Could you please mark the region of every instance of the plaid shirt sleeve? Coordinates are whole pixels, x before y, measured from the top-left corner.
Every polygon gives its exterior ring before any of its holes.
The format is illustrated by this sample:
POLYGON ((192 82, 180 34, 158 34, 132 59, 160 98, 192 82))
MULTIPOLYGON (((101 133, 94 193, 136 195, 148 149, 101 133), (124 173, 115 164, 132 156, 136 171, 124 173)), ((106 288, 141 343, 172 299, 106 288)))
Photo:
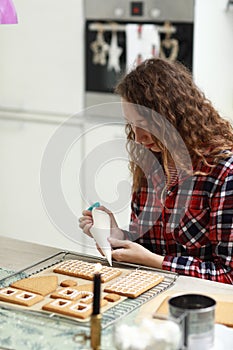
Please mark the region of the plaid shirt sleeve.
MULTIPOLYGON (((154 253, 164 256, 163 269, 186 275, 224 283, 233 284, 233 157, 231 157, 221 162, 221 163, 210 176, 196 176, 195 178, 192 196, 188 208, 180 220, 178 228, 170 232, 163 231, 168 225, 166 212, 168 208, 163 208, 162 213, 151 225, 152 220, 151 209, 146 204, 145 198, 151 190, 143 186, 139 193, 134 195, 132 201, 132 207, 130 233, 125 233, 126 238, 141 244, 154 253), (192 209, 194 204, 196 209, 192 209), (144 215, 140 214, 144 211, 144 215)), ((170 196, 166 202, 166 207, 172 206, 172 196, 170 196)), ((153 210, 158 206, 154 203, 153 210)))

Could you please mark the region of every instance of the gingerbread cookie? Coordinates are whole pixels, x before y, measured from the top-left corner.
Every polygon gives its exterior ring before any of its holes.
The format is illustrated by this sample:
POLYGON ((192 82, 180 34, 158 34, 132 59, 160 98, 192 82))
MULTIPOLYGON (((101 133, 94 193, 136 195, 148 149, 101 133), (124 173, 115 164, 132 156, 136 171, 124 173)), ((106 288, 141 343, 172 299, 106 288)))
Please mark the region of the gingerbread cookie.
POLYGON ((61 281, 60 286, 65 287, 73 287, 77 285, 77 282, 73 280, 70 279, 69 281, 68 279, 66 280, 61 281))
POLYGON ((57 276, 40 276, 36 277, 31 277, 22 279, 15 282, 11 284, 11 287, 16 288, 34 293, 45 296, 54 291, 55 291, 58 285, 58 280, 57 276))
POLYGON ((75 300, 81 299, 82 295, 82 293, 76 289, 69 287, 65 287, 67 288, 62 288, 57 291, 53 292, 50 296, 52 298, 56 298, 54 299, 60 298, 70 300, 75 300))
POLYGON ((137 270, 117 279, 108 285, 104 288, 104 292, 115 293, 124 296, 132 298, 136 298, 137 297, 146 291, 157 285, 163 281, 164 277, 149 271, 141 270, 137 270))
MULTIPOLYGON (((92 314, 92 304, 85 303, 80 300, 76 301, 67 300, 63 299, 56 299, 51 302, 42 306, 42 309, 48 311, 62 314, 66 316, 76 317, 79 318, 84 319, 88 317, 92 314)), ((101 308, 107 304, 107 300, 101 299, 100 304, 101 308)))
POLYGON ((104 298, 105 299, 110 302, 115 302, 117 301, 121 299, 119 298, 121 298, 119 294, 111 293, 109 293, 105 295, 104 298))
POLYGON ((41 295, 37 295, 37 294, 22 290, 13 288, 12 287, 8 287, 0 290, 0 300, 6 302, 8 302, 28 307, 33 305, 39 302, 44 299, 41 295))
MULTIPOLYGON (((63 274, 90 280, 93 280, 94 272, 95 272, 96 264, 77 260, 66 260, 58 265, 53 271, 57 273, 63 274)), ((101 282, 103 282, 104 283, 113 279, 121 274, 121 270, 116 268, 106 266, 102 266, 101 271, 101 282)))
POLYGON ((74 301, 62 299, 56 299, 54 300, 44 305, 43 305, 42 309, 48 311, 62 314, 68 316, 84 319, 91 315, 92 311, 92 305, 88 304, 81 303, 78 301, 74 301))
POLYGON ((93 292, 93 283, 88 283, 90 284, 81 284, 75 287, 75 289, 79 290, 77 291, 82 291, 87 292, 85 291, 93 292))
POLYGON ((50 295, 50 297, 55 299, 60 298, 70 300, 74 300, 74 301, 78 300, 81 302, 87 303, 91 303, 93 299, 93 294, 91 291, 83 290, 83 291, 78 289, 74 287, 73 288, 69 287, 65 288, 62 288, 57 291, 56 291, 50 295))
POLYGON ((80 294, 81 292, 81 297, 80 302, 82 303, 86 303, 88 304, 92 302, 93 300, 93 296, 95 295, 91 292, 87 291, 81 291, 80 294))

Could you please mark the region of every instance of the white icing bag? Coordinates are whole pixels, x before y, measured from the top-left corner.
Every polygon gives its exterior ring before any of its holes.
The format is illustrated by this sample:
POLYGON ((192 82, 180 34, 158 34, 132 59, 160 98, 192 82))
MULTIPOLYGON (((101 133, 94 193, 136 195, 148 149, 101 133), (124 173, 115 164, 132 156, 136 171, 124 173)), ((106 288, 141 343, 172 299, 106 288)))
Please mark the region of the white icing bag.
POLYGON ((90 229, 90 231, 93 237, 105 256, 110 265, 111 267, 112 265, 112 259, 111 246, 107 238, 110 237, 111 223, 109 214, 108 214, 102 210, 96 209, 98 208, 93 208, 92 213, 93 221, 93 225, 90 229))

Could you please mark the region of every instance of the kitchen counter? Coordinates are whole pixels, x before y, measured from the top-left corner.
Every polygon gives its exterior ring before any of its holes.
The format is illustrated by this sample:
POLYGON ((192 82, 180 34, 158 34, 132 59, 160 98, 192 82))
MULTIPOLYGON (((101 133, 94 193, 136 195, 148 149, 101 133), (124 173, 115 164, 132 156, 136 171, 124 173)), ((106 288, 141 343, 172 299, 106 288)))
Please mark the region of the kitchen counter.
POLYGON ((60 251, 59 249, 47 246, 37 244, 0 236, 0 267, 3 267, 7 269, 17 271, 26 267, 43 259, 60 251))
MULTIPOLYGON (((152 315, 164 299, 165 297, 179 293, 200 293, 214 296, 216 300, 233 302, 233 286, 215 282, 189 277, 179 276, 174 285, 164 292, 160 294, 134 311, 125 318, 125 322, 138 324, 144 318, 152 315)), ((6 269, 17 271, 55 254, 61 250, 55 248, 8 238, 4 237, 0 237, 1 248, 0 253, 0 267, 6 269)), ((59 334, 59 325, 56 325, 58 334, 55 337, 53 333, 55 331, 53 326, 46 324, 38 318, 38 323, 36 330, 45 328, 48 333, 46 340, 48 343, 47 348, 52 350, 53 348, 47 339, 51 338, 54 344, 58 336, 62 336, 66 343, 65 349, 84 349, 83 345, 79 348, 73 341, 73 335, 78 331, 79 327, 70 327, 65 331, 63 327, 59 334)), ((20 342, 15 340, 14 348, 4 332, 0 332, 0 349, 8 348, 9 349, 31 349, 36 348, 32 341, 33 337, 33 331, 21 334, 17 327, 17 332, 14 331, 14 337, 16 337, 16 333, 19 332, 20 342), (32 347, 28 346, 31 338, 32 347), (27 344, 23 342, 24 336, 27 344), (16 342, 18 347, 15 347, 16 342)), ((104 350, 112 348, 109 344, 111 338, 108 332, 103 332, 102 342, 104 350)), ((8 323, 8 334, 10 338, 16 324, 11 327, 9 317, 9 311, 4 311, 1 317, 5 316, 8 323)), ((41 343, 37 335, 37 348, 46 350, 45 337, 41 335, 41 343)), ((24 327, 28 327, 28 319, 24 319, 24 323, 21 319, 16 322, 18 327, 23 322, 24 327)), ((60 341, 57 340, 57 345, 54 349, 60 349, 60 341)), ((34 315, 33 321, 36 322, 37 319, 34 315)), ((84 332, 88 331, 86 327, 84 332)), ((16 317, 12 314, 13 319, 16 317)), ((231 334, 233 338, 233 330, 231 334)), ((43 335, 45 333, 41 331, 43 335)), ((228 348, 223 349, 228 350, 228 348)))

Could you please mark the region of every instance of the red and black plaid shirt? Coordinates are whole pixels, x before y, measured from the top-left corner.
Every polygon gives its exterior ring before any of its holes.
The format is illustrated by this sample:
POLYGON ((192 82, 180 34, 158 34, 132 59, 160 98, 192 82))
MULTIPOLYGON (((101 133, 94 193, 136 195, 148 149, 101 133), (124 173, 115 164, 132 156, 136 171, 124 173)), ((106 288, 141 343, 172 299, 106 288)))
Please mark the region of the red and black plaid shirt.
MULTIPOLYGON (((157 167, 143 182, 139 192, 133 194, 131 206, 131 219, 129 232, 125 232, 125 238, 137 242, 152 252, 164 256, 163 269, 176 272, 182 274, 225 283, 233 284, 233 157, 229 157, 218 164, 209 175, 194 175, 180 181, 181 176, 166 193, 163 204, 161 201, 161 197, 165 184, 163 170, 157 167)), ((204 165, 200 170, 207 173, 210 169, 204 165)))

